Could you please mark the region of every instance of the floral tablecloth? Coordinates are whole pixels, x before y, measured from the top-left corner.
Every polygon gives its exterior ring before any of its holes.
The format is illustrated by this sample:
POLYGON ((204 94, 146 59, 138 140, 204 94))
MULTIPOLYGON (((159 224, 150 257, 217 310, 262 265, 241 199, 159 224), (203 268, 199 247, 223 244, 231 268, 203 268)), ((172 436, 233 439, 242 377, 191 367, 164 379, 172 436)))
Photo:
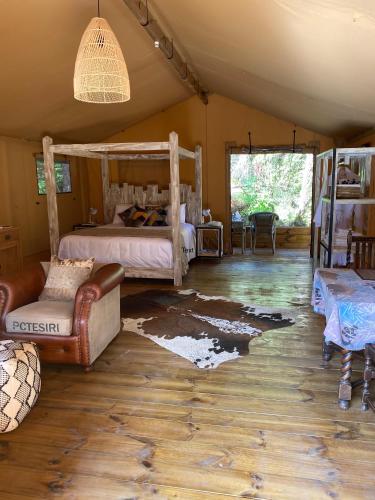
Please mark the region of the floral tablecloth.
POLYGON ((345 269, 317 269, 315 272, 312 299, 312 304, 314 311, 326 317, 326 327, 324 331, 326 341, 331 341, 348 350, 362 350, 366 343, 375 343, 375 281, 361 279, 353 270, 345 269))

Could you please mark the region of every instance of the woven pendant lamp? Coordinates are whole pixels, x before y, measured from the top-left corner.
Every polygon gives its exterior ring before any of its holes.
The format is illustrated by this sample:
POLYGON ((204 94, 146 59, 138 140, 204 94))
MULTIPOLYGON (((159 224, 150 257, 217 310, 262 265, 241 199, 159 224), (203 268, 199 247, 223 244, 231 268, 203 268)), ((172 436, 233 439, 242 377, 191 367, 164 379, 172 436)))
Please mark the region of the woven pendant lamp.
POLYGON ((82 37, 76 59, 74 75, 74 96, 76 100, 92 103, 116 103, 125 102, 130 99, 130 89, 129 78, 127 68, 118 40, 105 19, 100 17, 94 17, 91 20, 82 37))

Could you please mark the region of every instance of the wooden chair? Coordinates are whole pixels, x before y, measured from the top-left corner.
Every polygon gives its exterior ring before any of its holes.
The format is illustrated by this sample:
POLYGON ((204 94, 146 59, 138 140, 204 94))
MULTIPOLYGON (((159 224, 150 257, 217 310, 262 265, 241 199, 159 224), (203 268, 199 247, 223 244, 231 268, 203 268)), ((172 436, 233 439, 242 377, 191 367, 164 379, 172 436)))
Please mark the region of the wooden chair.
POLYGON ((352 267, 355 269, 375 269, 375 237, 363 236, 353 236, 352 231, 349 231, 347 238, 347 257, 346 264, 348 268, 352 267), (352 254, 353 244, 355 245, 355 250, 354 257, 352 260, 352 254))
MULTIPOLYGON (((352 231, 349 231, 347 241, 347 267, 357 269, 375 269, 375 237, 363 236, 353 236, 352 231), (354 258, 352 259, 353 244, 355 246, 354 258)), ((371 381, 375 378, 375 344, 366 344, 364 352, 365 357, 365 361, 362 396, 362 410, 368 410, 369 405, 374 412, 375 410, 375 402, 371 399, 370 388, 371 381)))
POLYGON ((257 235, 264 234, 268 235, 271 239, 272 246, 272 250, 273 254, 275 253, 276 237, 276 221, 279 220, 279 216, 275 213, 271 212, 258 212, 249 215, 249 221, 251 228, 252 251, 255 252, 257 235))

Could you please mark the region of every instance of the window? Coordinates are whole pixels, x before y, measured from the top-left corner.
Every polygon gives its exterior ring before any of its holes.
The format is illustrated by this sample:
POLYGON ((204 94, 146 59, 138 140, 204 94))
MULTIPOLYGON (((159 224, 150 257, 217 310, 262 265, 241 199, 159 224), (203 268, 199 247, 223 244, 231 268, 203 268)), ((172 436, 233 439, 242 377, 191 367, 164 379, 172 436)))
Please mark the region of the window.
MULTIPOLYGON (((55 169, 56 191, 58 193, 71 193, 72 191, 70 171, 70 165, 69 160, 65 159, 55 159, 55 169)), ((46 186, 44 170, 44 160, 42 156, 38 156, 36 159, 37 179, 38 187, 38 194, 42 195, 46 194, 46 186)))
POLYGON ((254 212, 269 211, 275 212, 280 216, 279 225, 292 227, 299 226, 309 226, 311 215, 311 189, 313 165, 313 154, 288 153, 267 153, 263 154, 231 154, 231 201, 232 219, 247 220, 249 214, 254 212))

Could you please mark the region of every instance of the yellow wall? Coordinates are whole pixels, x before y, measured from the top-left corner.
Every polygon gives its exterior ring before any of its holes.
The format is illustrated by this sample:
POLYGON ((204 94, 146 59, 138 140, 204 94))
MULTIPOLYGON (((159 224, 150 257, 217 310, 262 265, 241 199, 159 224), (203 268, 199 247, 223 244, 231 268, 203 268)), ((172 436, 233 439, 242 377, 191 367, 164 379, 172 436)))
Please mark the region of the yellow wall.
MULTIPOLYGON (((225 142, 234 142, 239 145, 248 143, 248 131, 251 130, 253 145, 284 145, 291 144, 294 124, 276 118, 220 95, 211 95, 207 107, 195 96, 194 96, 123 131, 109 138, 107 142, 160 141, 168 140, 168 133, 173 130, 179 134, 180 145, 191 149, 198 143, 203 146, 203 205, 210 207, 215 219, 225 221, 228 216, 226 204, 227 187, 225 157, 225 142)), ((155 181, 164 186, 169 183, 169 170, 167 164, 162 165, 153 163, 139 165, 135 162, 121 162, 111 170, 120 181, 138 184, 143 184, 155 181)), ((297 133, 296 137, 297 143, 307 143, 319 140, 321 151, 333 146, 333 139, 296 126, 297 133)), ((99 209, 101 209, 101 191, 100 180, 93 168, 90 172, 90 200, 95 200, 99 209)), ((194 167, 192 162, 186 162, 182 167, 181 181, 193 183, 194 167)))
POLYGON ((344 147, 360 147, 364 145, 368 145, 374 147, 375 145, 375 131, 372 131, 367 134, 363 135, 358 138, 351 141, 347 144, 346 143, 344 147))
MULTIPOLYGON (((24 257, 43 252, 49 248, 47 209, 45 195, 38 195, 37 187, 36 168, 34 154, 42 151, 41 143, 27 141, 5 137, 0 137, 0 225, 12 225, 20 227, 24 257)), ((71 174, 73 193, 58 194, 58 202, 60 229, 61 233, 71 231, 73 224, 82 221, 87 218, 87 177, 85 161, 72 158, 71 163, 71 174)))

